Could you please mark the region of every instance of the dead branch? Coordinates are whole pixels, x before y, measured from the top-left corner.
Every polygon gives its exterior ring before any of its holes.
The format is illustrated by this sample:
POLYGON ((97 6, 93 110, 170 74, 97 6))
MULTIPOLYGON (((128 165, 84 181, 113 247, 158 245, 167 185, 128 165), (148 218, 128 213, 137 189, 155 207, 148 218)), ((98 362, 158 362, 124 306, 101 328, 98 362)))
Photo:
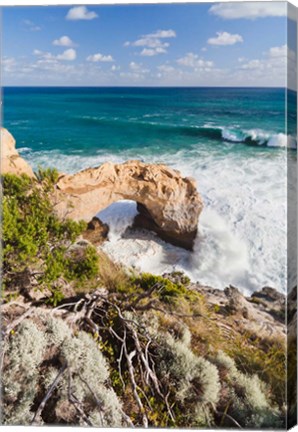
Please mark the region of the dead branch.
POLYGON ((57 386, 62 377, 62 376, 65 371, 67 367, 67 364, 64 364, 60 369, 57 375, 46 394, 40 404, 34 415, 34 416, 30 424, 32 425, 40 415, 42 412, 48 400, 53 392, 57 386))
POLYGON ((230 415, 224 412, 216 411, 215 410, 216 414, 223 416, 223 418, 226 417, 234 423, 239 429, 243 429, 241 425, 230 415))
POLYGON ((71 372, 69 368, 68 371, 68 399, 71 404, 74 405, 75 408, 77 412, 82 419, 87 425, 92 426, 93 426, 92 422, 90 421, 88 417, 85 413, 81 405, 83 405, 81 403, 72 392, 71 387, 71 372))

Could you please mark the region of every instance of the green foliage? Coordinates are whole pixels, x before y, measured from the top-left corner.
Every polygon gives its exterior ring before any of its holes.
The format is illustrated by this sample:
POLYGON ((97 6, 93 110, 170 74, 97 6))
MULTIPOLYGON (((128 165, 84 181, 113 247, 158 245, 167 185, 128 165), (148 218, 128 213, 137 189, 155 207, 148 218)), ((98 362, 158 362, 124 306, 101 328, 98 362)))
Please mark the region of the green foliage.
POLYGON ((59 172, 54 168, 46 168, 38 167, 38 169, 36 173, 35 172, 36 177, 40 183, 43 183, 44 187, 49 190, 57 183, 59 176, 59 172))
POLYGON ((196 297, 196 293, 188 289, 181 283, 175 283, 168 279, 161 276, 157 276, 149 273, 143 273, 139 276, 131 278, 132 283, 137 286, 142 288, 143 290, 148 291, 154 287, 155 287, 159 297, 162 301, 168 303, 172 303, 180 297, 191 300, 196 297))
POLYGON ((51 305, 54 307, 55 307, 64 299, 64 295, 62 291, 58 288, 51 288, 51 292, 52 294, 50 298, 46 301, 46 303, 51 305))
MULTIPOLYGON (((3 176, 3 285, 6 291, 30 287, 30 276, 34 274, 42 290, 43 285, 52 288, 52 284, 61 277, 71 280, 81 281, 95 276, 98 270, 98 259, 95 249, 90 246, 79 254, 66 254, 70 246, 86 227, 86 223, 69 220, 59 220, 55 213, 53 204, 50 198, 50 193, 53 189, 58 173, 54 170, 38 170, 38 181, 31 179, 26 175, 18 176, 7 174, 3 176)), ((58 293, 54 293, 54 304, 58 301, 58 293)))
POLYGON ((91 246, 87 246, 86 248, 73 248, 67 256, 65 265, 66 264, 67 269, 65 275, 68 280, 77 280, 82 282, 86 280, 90 279, 94 277, 98 274, 98 263, 99 259, 95 248, 91 246))

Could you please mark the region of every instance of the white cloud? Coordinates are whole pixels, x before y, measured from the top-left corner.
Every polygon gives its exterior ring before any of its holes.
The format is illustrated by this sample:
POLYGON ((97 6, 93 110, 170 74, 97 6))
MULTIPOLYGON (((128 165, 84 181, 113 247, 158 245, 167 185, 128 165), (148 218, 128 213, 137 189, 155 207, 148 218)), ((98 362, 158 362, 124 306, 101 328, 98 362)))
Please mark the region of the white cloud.
POLYGON ((70 9, 67 14, 66 17, 67 20, 91 20, 96 18, 99 16, 93 11, 89 11, 86 6, 75 6, 70 9))
POLYGON ((31 31, 40 31, 41 29, 41 27, 37 25, 33 22, 30 20, 26 19, 24 20, 23 21, 23 22, 27 28, 31 31))
POLYGON ((148 70, 150 69, 144 68, 142 63, 130 62, 129 66, 132 71, 142 73, 142 74, 147 73, 150 71, 148 70))
POLYGON ((58 46, 73 46, 74 44, 72 40, 67 36, 62 36, 58 39, 56 39, 53 41, 53 45, 58 46))
POLYGON ((274 47, 270 48, 269 51, 269 56, 274 58, 275 57, 286 57, 288 54, 288 49, 287 45, 282 45, 284 46, 274 47))
POLYGON ((167 51, 166 49, 161 47, 156 47, 158 48, 144 48, 140 53, 141 56, 153 56, 166 53, 167 51))
POLYGON ((32 53, 38 57, 39 57, 39 63, 56 63, 60 60, 65 61, 72 61, 76 59, 76 50, 71 48, 66 50, 63 53, 56 56, 49 52, 45 52, 35 49, 32 53))
POLYGON ((134 81, 140 82, 144 80, 146 76, 150 73, 149 69, 144 67, 142 63, 137 63, 132 61, 129 65, 129 71, 120 72, 119 76, 123 79, 125 80, 129 80, 129 82, 134 81))
POLYGON ((45 61, 50 62, 57 61, 57 59, 54 55, 49 52, 45 52, 37 49, 36 48, 33 52, 34 55, 38 57, 41 61, 45 61))
POLYGON ((249 85, 255 84, 256 85, 261 85, 286 86, 287 83, 289 88, 294 88, 296 80, 293 71, 296 71, 296 56, 295 52, 289 49, 286 45, 271 47, 262 57, 249 60, 242 58, 238 59, 241 65, 238 71, 233 73, 238 81, 242 81, 246 80, 249 85))
POLYGON ((156 68, 161 72, 166 74, 175 72, 176 70, 173 66, 167 64, 161 65, 156 68))
POLYGON ((168 30, 159 30, 154 33, 146 35, 148 36, 146 37, 153 38, 172 38, 176 37, 176 32, 174 30, 170 29, 168 30))
POLYGON ((243 39, 241 35, 237 34, 231 34, 227 32, 218 32, 216 33, 217 37, 209 38, 207 42, 211 45, 223 46, 232 45, 237 44, 235 43, 243 42, 243 39))
POLYGON ((111 71, 116 72, 114 71, 120 70, 120 66, 112 65, 111 70, 111 71))
POLYGON ((214 65, 212 61, 207 61, 203 59, 200 58, 197 54, 191 53, 187 53, 184 57, 177 59, 177 63, 183 66, 198 69, 196 70, 202 69, 206 71, 206 70, 210 70, 214 65))
POLYGON ((58 55, 57 58, 59 60, 72 61, 76 59, 76 50, 72 48, 65 50, 62 54, 58 55))
POLYGON ((11 57, 3 57, 1 64, 2 62, 3 71, 6 72, 11 72, 13 71, 15 66, 16 66, 16 62, 15 58, 11 57))
POLYGON ((172 38, 176 37, 176 32, 171 29, 167 30, 159 30, 153 33, 143 35, 138 39, 132 42, 126 41, 124 44, 125 47, 131 46, 136 47, 143 47, 140 53, 141 56, 153 56, 166 53, 168 48, 170 44, 161 40, 162 39, 172 38))
POLYGON ((169 47, 169 43, 167 42, 161 42, 160 39, 153 38, 146 36, 144 36, 139 39, 133 42, 125 42, 124 46, 126 47, 129 46, 141 47, 156 48, 160 47, 161 48, 165 48, 169 47))
POLYGON ((286 66, 286 61, 296 61, 296 56, 293 50, 288 49, 287 45, 283 45, 281 46, 273 47, 268 50, 265 54, 263 58, 259 59, 253 59, 246 62, 241 58, 237 60, 244 64, 242 64, 241 69, 260 70, 269 70, 284 69, 286 66))
POLYGON ((97 54, 89 55, 86 59, 87 61, 92 62, 113 62, 114 60, 112 56, 110 55, 104 55, 100 53, 95 53, 97 54))
POLYGON ((244 2, 223 3, 219 3, 211 6, 209 12, 214 15, 218 16, 224 19, 253 19, 269 17, 281 17, 286 16, 287 6, 285 2, 266 2, 262 1, 258 2, 249 2, 244 1, 244 2))

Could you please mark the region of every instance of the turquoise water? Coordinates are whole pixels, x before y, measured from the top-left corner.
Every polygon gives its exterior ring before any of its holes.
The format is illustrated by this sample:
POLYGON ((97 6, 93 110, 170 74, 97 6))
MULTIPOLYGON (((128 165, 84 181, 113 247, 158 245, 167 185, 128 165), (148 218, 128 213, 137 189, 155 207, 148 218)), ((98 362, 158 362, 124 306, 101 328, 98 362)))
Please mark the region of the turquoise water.
MULTIPOLYGON (((155 237, 124 238, 123 234, 135 213, 135 203, 130 203, 107 210, 103 217, 111 226, 111 238, 105 249, 117 260, 157 273, 181 268, 194 279, 221 288, 230 283, 248 291, 271 285, 282 291, 286 286, 285 275, 286 258, 283 246, 286 238, 286 191, 287 185, 286 158, 285 89, 192 88, 4 88, 4 125, 15 136, 18 150, 35 168, 39 165, 56 167, 63 172, 72 172, 107 161, 122 162, 128 159, 139 159, 152 163, 165 163, 196 179, 205 206, 200 219, 199 232, 195 251, 191 253, 166 245, 155 237)), ((291 133, 295 134, 295 108, 288 113, 291 133)), ((290 106, 295 107, 296 94, 289 92, 290 106)), ((291 146, 295 148, 295 138, 291 138, 291 146)))
MULTIPOLYGON (((131 152, 148 154, 159 152, 175 153, 179 150, 199 146, 203 150, 223 152, 230 148, 224 144, 238 142, 254 145, 283 145, 282 139, 278 142, 273 138, 279 133, 285 133, 285 93, 283 89, 262 89, 188 88, 184 89, 162 88, 8 88, 4 90, 4 124, 13 132, 19 147, 28 147, 33 152, 58 150, 67 155, 82 153, 86 156, 102 151, 112 153, 131 152)), ((233 151, 251 151, 247 146, 233 147, 233 151)))

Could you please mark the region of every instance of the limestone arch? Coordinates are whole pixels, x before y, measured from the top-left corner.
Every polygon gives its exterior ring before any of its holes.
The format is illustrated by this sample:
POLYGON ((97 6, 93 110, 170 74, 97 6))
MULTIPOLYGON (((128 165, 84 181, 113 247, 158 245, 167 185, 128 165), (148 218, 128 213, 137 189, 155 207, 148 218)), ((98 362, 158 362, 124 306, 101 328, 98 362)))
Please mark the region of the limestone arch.
POLYGON ((135 225, 155 231, 161 238, 174 244, 191 250, 197 233, 198 218, 203 207, 202 200, 197 190, 194 179, 181 176, 180 172, 161 164, 148 164, 138 161, 129 161, 121 164, 106 163, 96 168, 90 168, 79 172, 73 175, 61 175, 56 185, 55 199, 57 212, 62 217, 66 216, 76 220, 82 219, 88 222, 99 212, 118 200, 131 200, 136 202, 139 213, 135 219, 135 225))

